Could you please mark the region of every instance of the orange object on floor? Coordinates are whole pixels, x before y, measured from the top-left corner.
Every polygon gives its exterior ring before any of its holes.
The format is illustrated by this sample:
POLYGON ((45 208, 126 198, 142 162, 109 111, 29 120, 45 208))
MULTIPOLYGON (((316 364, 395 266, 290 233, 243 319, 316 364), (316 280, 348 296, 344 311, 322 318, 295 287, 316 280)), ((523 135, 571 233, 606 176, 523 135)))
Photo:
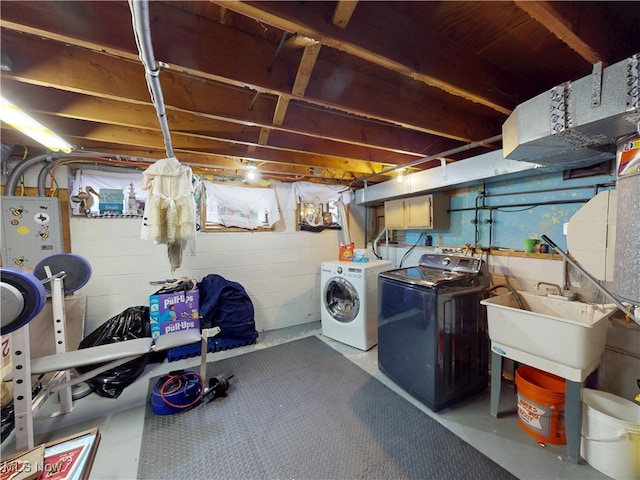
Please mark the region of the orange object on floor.
POLYGON ((530 435, 543 442, 560 445, 566 444, 564 416, 565 388, 565 379, 526 365, 516 370, 516 384, 518 391, 518 422, 521 428, 530 435))

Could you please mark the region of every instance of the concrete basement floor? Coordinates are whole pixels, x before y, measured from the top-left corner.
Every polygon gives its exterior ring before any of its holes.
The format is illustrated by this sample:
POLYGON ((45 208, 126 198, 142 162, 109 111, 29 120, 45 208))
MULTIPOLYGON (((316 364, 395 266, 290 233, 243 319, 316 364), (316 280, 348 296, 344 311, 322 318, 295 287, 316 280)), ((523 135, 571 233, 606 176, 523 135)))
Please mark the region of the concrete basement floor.
MULTIPOLYGON (((206 355, 209 362, 294 340, 311 335, 317 336, 376 378, 520 479, 543 479, 584 480, 609 478, 583 461, 576 465, 568 460, 565 446, 548 445, 544 448, 538 445, 536 439, 525 433, 517 424, 516 401, 513 388, 502 387, 501 416, 497 419, 489 415, 489 390, 438 412, 434 413, 402 390, 377 369, 377 348, 364 352, 322 336, 320 322, 308 324, 261 333, 256 344, 206 355)), ((97 426, 101 433, 101 440, 90 478, 95 479, 136 479, 149 380, 171 370, 199 367, 200 356, 179 361, 150 364, 142 375, 116 399, 107 399, 94 393, 75 402, 73 411, 66 415, 50 417, 57 409, 57 399, 52 396, 34 418, 35 444, 52 440, 97 426)), ((15 452, 15 432, 2 443, 2 456, 15 452)))

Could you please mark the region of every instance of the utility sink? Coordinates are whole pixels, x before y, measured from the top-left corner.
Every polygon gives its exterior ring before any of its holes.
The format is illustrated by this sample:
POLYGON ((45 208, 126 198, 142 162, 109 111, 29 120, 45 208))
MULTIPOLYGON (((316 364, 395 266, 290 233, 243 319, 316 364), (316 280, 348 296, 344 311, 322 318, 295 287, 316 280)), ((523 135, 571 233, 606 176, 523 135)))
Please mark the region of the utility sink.
POLYGON ((492 344, 492 351, 500 355, 574 381, 581 381, 597 367, 606 342, 607 326, 606 319, 617 310, 614 304, 601 305, 591 304, 578 301, 571 301, 525 292, 517 292, 526 310, 520 309, 514 295, 509 293, 492 297, 481 301, 487 308, 489 334, 492 344))

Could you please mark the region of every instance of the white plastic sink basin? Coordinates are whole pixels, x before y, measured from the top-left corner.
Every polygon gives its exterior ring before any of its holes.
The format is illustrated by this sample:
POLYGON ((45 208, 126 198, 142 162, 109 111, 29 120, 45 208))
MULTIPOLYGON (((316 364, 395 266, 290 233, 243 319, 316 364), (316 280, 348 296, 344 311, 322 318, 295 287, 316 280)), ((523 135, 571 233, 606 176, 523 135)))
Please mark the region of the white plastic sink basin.
POLYGON ((489 335, 492 342, 492 351, 504 356, 575 381, 581 381, 587 375, 597 367, 606 342, 607 324, 606 320, 616 309, 615 305, 597 305, 574 301, 569 301, 523 292, 517 292, 527 310, 520 309, 514 296, 510 293, 489 298, 481 301, 487 308, 489 335))

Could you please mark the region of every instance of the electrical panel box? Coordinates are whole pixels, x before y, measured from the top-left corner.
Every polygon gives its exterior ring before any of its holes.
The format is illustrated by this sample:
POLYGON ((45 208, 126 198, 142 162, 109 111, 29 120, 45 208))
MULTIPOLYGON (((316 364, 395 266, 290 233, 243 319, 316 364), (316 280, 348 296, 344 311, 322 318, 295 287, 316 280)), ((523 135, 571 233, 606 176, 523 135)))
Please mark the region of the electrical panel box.
POLYGON ((0 202, 2 217, 1 221, 2 233, 2 266, 9 268, 19 268, 32 271, 41 260, 54 254, 63 253, 63 244, 62 229, 59 200, 55 197, 1 196, 0 202))

